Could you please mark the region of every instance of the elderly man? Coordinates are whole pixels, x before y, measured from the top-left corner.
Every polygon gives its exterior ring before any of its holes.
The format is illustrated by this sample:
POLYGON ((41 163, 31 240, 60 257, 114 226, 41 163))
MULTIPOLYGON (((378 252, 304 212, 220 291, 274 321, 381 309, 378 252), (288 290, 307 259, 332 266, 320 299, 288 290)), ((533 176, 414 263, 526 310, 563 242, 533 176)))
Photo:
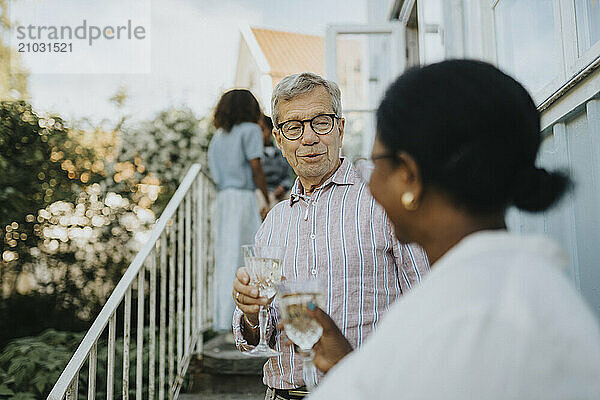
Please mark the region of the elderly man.
MULTIPOLYGON (((395 237, 392 226, 381 206, 375 202, 369 191, 364 171, 359 171, 346 159, 340 158, 345 121, 341 116, 340 92, 336 84, 310 72, 286 76, 275 88, 272 99, 273 134, 284 156, 298 176, 291 192, 291 199, 280 202, 269 212, 256 236, 256 244, 285 247, 284 275, 289 279, 302 278, 315 278, 321 280, 327 289, 325 310, 334 319, 353 347, 360 346, 368 335, 375 329, 378 321, 395 300, 413 286, 430 267, 423 249, 413 245, 401 245, 395 237)), ((292 345, 283 341, 277 326, 278 320, 276 307, 268 302, 272 300, 260 297, 257 288, 249 284, 250 279, 245 268, 239 268, 233 287, 233 296, 237 306, 233 318, 233 330, 236 344, 241 351, 247 351, 257 344, 259 335, 258 322, 259 305, 269 306, 267 335, 272 346, 283 353, 266 361, 263 382, 268 386, 266 399, 302 398, 304 385, 301 358, 296 354, 292 345)))

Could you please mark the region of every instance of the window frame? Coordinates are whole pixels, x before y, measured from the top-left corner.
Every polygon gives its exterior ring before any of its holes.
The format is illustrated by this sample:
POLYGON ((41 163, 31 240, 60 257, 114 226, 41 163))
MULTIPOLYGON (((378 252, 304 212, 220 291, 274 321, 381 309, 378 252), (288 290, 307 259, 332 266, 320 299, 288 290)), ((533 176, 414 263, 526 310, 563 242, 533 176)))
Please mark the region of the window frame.
MULTIPOLYGON (((391 21, 384 23, 350 24, 332 24, 327 26, 325 41, 325 77, 339 84, 337 66, 338 66, 337 53, 337 38, 348 35, 388 35, 390 40, 390 52, 389 56, 392 80, 406 69, 406 61, 403 55, 406 47, 405 34, 405 25, 397 21, 391 21)), ((349 108, 342 104, 342 117, 351 116, 352 114, 365 115, 365 125, 368 129, 362 138, 361 152, 360 156, 364 157, 368 155, 371 149, 375 134, 375 114, 377 105, 372 103, 373 99, 367 98, 367 103, 365 106, 356 108, 349 108)), ((350 129, 351 118, 346 118, 346 129, 350 129)))
MULTIPOLYGON (((554 20, 554 44, 557 48, 556 49, 558 57, 558 73, 551 81, 547 83, 540 89, 534 92, 529 89, 537 107, 543 103, 561 88, 568 79, 566 71, 567 69, 565 53, 565 43, 563 31, 563 24, 561 0, 553 0, 554 20)), ((496 65, 500 66, 498 59, 496 15, 496 7, 504 0, 486 0, 488 4, 488 8, 491 15, 492 25, 492 39, 494 55, 496 61, 496 65)), ((516 75, 515 78, 520 79, 516 75)))
POLYGON ((561 1, 561 14, 567 17, 563 19, 563 26, 564 34, 563 41, 565 45, 565 60, 567 72, 567 80, 576 75, 600 57, 600 39, 580 55, 578 49, 577 26, 577 21, 575 7, 575 0, 561 1))

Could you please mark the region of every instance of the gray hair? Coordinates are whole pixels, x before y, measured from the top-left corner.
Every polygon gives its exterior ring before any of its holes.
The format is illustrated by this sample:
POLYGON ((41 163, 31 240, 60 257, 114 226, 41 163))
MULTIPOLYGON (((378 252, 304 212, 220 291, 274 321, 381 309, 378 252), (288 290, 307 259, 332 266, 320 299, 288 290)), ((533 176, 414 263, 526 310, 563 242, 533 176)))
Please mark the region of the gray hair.
POLYGON ((309 72, 303 72, 286 76, 277 84, 273 91, 271 105, 273 126, 277 127, 279 116, 278 106, 280 101, 288 101, 297 96, 311 91, 319 86, 325 87, 330 95, 333 111, 338 117, 341 117, 341 93, 337 84, 332 81, 327 80, 316 74, 309 72))

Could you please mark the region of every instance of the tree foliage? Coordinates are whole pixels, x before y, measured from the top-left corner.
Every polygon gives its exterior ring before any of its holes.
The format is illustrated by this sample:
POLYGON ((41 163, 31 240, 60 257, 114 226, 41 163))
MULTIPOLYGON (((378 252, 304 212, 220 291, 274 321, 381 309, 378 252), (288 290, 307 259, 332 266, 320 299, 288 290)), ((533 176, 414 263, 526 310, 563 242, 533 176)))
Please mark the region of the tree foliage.
POLYGON ((40 219, 37 215, 38 211, 57 201, 71 201, 76 198, 84 186, 104 179, 102 165, 97 165, 94 150, 80 144, 78 131, 69 131, 60 117, 56 116, 40 117, 32 109, 30 105, 22 101, 0 101, 0 228, 3 232, 0 250, 0 279, 3 285, 2 292, 6 294, 19 289, 19 284, 27 288, 27 282, 17 280, 24 266, 33 262, 34 254, 30 250, 37 247, 41 231, 40 219))
POLYGON ((69 174, 54 157, 52 149, 68 135, 60 118, 41 118, 35 114, 29 105, 21 101, 1 101, 0 106, 0 226, 4 231, 0 253, 4 263, 26 262, 30 261, 28 249, 35 246, 35 215, 38 210, 59 199, 63 199, 74 191, 69 174))
POLYGON ((19 53, 2 41, 3 34, 9 30, 11 25, 8 15, 8 5, 7 0, 0 0, 0 99, 27 99, 27 72, 21 63, 19 53))
MULTIPOLYGON (((85 334, 79 333, 63 332, 49 329, 37 336, 18 339, 11 342, 0 354, 0 399, 14 400, 37 399, 45 399, 48 395, 85 334)), ((108 348, 106 339, 102 339, 98 342, 96 380, 96 399, 106 399, 106 371, 108 355, 108 348)), ((122 377, 123 338, 118 338, 115 342, 115 360, 120 360, 115 364, 114 377, 122 377)), ((80 372, 79 387, 79 398, 87 398, 88 379, 88 369, 86 363, 80 372)), ((129 397, 138 397, 135 392, 135 367, 131 367, 129 380, 130 384, 129 397)), ((132 340, 129 347, 130 355, 130 366, 135 366, 136 360, 136 341, 132 340)), ((141 398, 148 398, 148 368, 144 368, 144 384, 141 398)), ((122 391, 122 379, 115 379, 113 393, 120 395, 122 391)), ((145 345, 142 356, 144 365, 149 365, 149 348, 145 345)), ((147 328, 144 332, 144 341, 148 343, 149 331, 147 328)), ((155 389, 159 387, 158 376, 156 376, 155 389)))
POLYGON ((209 143, 214 131, 207 118, 198 119, 189 108, 172 108, 159 113, 153 120, 140 123, 123 131, 119 157, 119 162, 116 166, 115 182, 123 192, 138 184, 147 185, 161 185, 158 193, 152 191, 150 187, 142 187, 139 194, 146 197, 139 199, 145 207, 152 204, 155 212, 160 213, 176 189, 180 181, 192 163, 200 163, 207 166, 207 151, 209 143))
POLYGON ((99 184, 96 183, 85 188, 74 202, 58 201, 41 210, 38 215, 41 228, 40 242, 35 250, 38 262, 27 271, 33 276, 39 292, 55 295, 62 308, 68 309, 79 318, 83 320, 90 320, 95 317, 135 255, 145 242, 155 219, 154 213, 113 192, 103 193, 99 184))
MULTIPOLYGON (((40 324, 37 331, 17 312, 5 309, 2 314, 16 318, 14 333, 36 334, 46 327, 82 326, 81 321, 92 321, 131 261, 144 242, 156 218, 168 201, 192 162, 204 162, 210 133, 205 120, 199 119, 188 109, 171 109, 160 113, 152 120, 122 128, 124 117, 118 123, 119 129, 86 125, 67 126, 59 117, 40 117, 25 102, 2 102, 0 126, 0 194, 5 201, 0 201, 0 218, 4 239, 0 262, 0 281, 3 297, 7 300, 34 293, 39 296, 27 296, 28 301, 40 301, 39 308, 44 308, 50 298, 54 300, 56 316, 72 315, 73 319, 52 325, 40 324)), ((0 348, 12 334, 0 334, 0 348)))

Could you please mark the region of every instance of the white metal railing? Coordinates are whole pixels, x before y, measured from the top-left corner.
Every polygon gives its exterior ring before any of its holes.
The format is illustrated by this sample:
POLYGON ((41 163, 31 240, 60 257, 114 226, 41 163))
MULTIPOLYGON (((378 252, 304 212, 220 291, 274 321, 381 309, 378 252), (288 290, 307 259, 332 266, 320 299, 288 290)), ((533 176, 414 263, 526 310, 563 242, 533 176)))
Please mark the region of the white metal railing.
POLYGON ((148 241, 136 256, 119 282, 49 394, 48 400, 78 399, 80 375, 86 361, 88 362, 87 375, 87 400, 95 400, 98 357, 99 350, 107 349, 106 376, 106 400, 114 399, 115 375, 115 364, 122 361, 122 375, 121 396, 124 400, 129 398, 132 355, 130 349, 132 330, 132 291, 137 301, 135 333, 136 337, 135 374, 135 398, 141 400, 144 386, 144 376, 147 371, 147 397, 155 400, 158 388, 158 400, 176 399, 193 353, 202 351, 202 332, 211 327, 213 306, 212 281, 214 259, 209 221, 209 210, 214 198, 214 184, 198 164, 193 164, 154 226, 148 241), (122 316, 122 360, 115 360, 116 331, 118 322, 118 314, 122 316), (148 360, 144 363, 144 349, 148 349, 148 360), (106 344, 103 338, 107 335, 106 344))

